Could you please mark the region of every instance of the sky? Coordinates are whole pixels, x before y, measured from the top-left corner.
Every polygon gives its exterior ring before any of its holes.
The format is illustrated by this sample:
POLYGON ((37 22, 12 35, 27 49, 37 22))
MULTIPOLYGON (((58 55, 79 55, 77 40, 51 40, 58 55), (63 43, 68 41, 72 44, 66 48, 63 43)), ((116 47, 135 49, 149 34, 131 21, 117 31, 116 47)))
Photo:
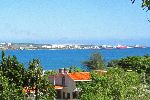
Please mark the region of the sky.
POLYGON ((65 43, 94 44, 128 44, 132 45, 135 44, 150 45, 149 41, 150 39, 150 22, 147 21, 150 19, 150 13, 142 10, 141 5, 141 0, 137 0, 133 5, 130 0, 0 0, 0 42, 15 42, 50 43, 65 43))

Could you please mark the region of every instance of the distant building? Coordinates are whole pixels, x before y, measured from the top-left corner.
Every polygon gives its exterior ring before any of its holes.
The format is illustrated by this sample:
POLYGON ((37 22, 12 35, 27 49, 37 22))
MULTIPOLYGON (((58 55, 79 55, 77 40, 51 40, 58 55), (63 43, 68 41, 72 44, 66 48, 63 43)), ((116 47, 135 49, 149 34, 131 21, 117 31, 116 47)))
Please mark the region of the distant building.
POLYGON ((51 48, 53 47, 50 45, 43 45, 42 48, 52 49, 51 48))

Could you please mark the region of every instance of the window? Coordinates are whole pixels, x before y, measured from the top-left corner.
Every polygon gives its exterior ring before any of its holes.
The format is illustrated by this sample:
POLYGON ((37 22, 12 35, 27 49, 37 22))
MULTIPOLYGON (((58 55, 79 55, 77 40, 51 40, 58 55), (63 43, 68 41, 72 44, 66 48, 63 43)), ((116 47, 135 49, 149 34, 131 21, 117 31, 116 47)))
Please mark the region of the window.
POLYGON ((65 77, 62 77, 62 84, 64 87, 65 83, 65 77))
POLYGON ((77 94, 76 90, 75 92, 72 92, 73 98, 74 99, 76 99, 78 94, 77 94))
POLYGON ((57 96, 56 94, 57 98, 56 96, 57 99, 61 98, 61 90, 57 90, 56 93, 57 91, 57 96))
POLYGON ((63 99, 65 99, 65 92, 63 92, 63 99))
POLYGON ((70 99, 70 93, 67 93, 67 99, 70 99))

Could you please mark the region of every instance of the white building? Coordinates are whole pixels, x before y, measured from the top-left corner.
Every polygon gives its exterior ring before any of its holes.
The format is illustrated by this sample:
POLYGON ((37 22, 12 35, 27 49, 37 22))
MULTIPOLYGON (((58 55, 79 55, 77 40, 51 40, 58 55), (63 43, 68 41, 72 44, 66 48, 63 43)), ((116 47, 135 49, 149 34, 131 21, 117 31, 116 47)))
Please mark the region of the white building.
POLYGON ((43 45, 42 48, 52 49, 51 48, 53 47, 50 45, 43 45))
POLYGON ((53 76, 49 76, 49 79, 53 85, 54 85, 57 92, 57 96, 56 99, 76 99, 80 90, 80 88, 79 90, 76 86, 76 83, 82 81, 91 81, 90 76, 90 72, 78 72, 68 73, 68 71, 64 69, 60 69, 59 72, 59 74, 53 76))

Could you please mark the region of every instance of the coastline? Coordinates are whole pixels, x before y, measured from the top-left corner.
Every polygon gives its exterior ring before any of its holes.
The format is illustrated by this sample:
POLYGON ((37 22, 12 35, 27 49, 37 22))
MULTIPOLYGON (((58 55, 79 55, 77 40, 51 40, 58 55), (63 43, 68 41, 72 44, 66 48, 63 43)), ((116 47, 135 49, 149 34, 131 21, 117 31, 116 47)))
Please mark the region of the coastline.
POLYGON ((42 44, 26 43, 0 43, 0 50, 65 50, 80 49, 97 49, 95 50, 104 49, 124 49, 139 48, 146 48, 149 46, 137 45, 138 44, 134 45, 119 45, 121 44, 115 45, 106 45, 104 44, 102 45, 98 44, 100 45, 88 44, 42 44))

